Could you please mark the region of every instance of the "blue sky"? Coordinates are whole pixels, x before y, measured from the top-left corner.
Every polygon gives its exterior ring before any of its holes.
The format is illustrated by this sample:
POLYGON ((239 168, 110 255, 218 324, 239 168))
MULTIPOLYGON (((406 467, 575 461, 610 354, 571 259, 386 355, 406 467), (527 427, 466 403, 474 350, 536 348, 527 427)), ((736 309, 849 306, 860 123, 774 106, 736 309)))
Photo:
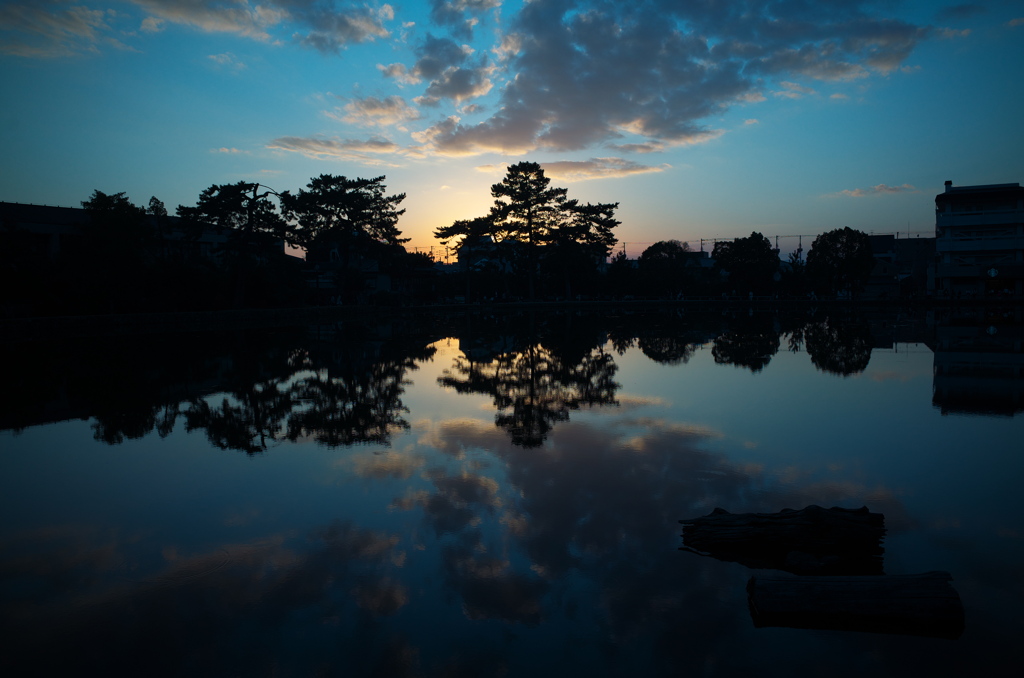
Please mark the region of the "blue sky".
MULTIPOLYGON (((933 199, 948 178, 958 185, 1024 181, 1024 86, 1024 0, 955 3, 888 0, 718 0, 617 2, 609 0, 439 0, 381 3, 318 0, 0 0, 0 200, 76 206, 94 191, 126 192, 137 205, 156 195, 173 212, 178 204, 191 205, 210 184, 256 180, 279 191, 296 190, 321 173, 385 178, 389 193, 407 193, 399 226, 413 247, 430 248, 434 228, 487 213, 490 189, 511 162, 536 161, 573 199, 620 203, 618 235, 632 257, 656 240, 737 237, 757 231, 769 236, 811 235, 846 226, 877 233, 933 231, 933 199)), ((781 237, 783 251, 795 247, 796 239, 781 237)))

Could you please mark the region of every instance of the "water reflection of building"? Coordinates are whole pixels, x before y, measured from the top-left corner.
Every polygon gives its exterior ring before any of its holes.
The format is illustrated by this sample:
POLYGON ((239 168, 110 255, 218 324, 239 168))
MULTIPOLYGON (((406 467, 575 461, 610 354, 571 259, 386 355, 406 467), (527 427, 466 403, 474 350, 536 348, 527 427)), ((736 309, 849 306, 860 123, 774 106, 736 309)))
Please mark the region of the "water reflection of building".
POLYGON ((870 277, 861 295, 861 299, 868 300, 923 298, 934 288, 936 238, 900 238, 893 234, 869 236, 874 260, 874 267, 870 277))
POLYGON ((936 196, 936 250, 939 259, 936 274, 936 290, 943 294, 959 296, 1024 296, 1024 189, 1017 183, 954 187, 951 181, 945 181, 945 192, 936 196))
POLYGON ((1018 322, 1011 325, 981 323, 992 318, 976 318, 974 323, 938 323, 934 333, 933 405, 940 408, 943 414, 993 414, 1013 416, 1024 410, 1024 330, 1018 322))

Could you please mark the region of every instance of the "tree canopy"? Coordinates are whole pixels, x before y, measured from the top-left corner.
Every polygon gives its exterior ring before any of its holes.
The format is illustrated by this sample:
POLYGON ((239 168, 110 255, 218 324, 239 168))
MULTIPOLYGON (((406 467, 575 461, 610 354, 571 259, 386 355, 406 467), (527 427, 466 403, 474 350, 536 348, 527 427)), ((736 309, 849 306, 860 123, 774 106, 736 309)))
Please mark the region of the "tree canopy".
POLYGON ((771 286, 773 277, 780 267, 777 251, 773 249, 770 242, 763 234, 752 232, 750 236, 729 241, 720 241, 715 243, 712 254, 717 268, 728 273, 730 284, 736 289, 749 292, 764 292, 771 286))
POLYGON ((187 222, 193 224, 207 224, 234 231, 246 240, 261 236, 268 236, 294 243, 294 233, 279 213, 276 206, 268 197, 275 192, 257 183, 240 181, 233 184, 213 185, 202 192, 195 206, 179 206, 176 213, 187 222))
POLYGON ((874 266, 874 260, 869 236, 860 231, 846 227, 823 233, 814 239, 807 257, 807 274, 816 288, 827 293, 847 292, 855 295, 866 283, 874 266))
POLYGON ((641 265, 662 261, 671 262, 681 262, 685 259, 686 253, 691 251, 688 243, 682 242, 678 240, 667 240, 656 242, 645 249, 641 254, 639 258, 641 265))
POLYGON ((410 240, 402 237, 396 223, 405 210, 397 207, 405 198, 406 194, 386 195, 385 176, 370 179, 360 178, 350 179, 344 176, 324 174, 309 181, 306 189, 300 189, 295 195, 287 191, 281 194, 282 209, 286 218, 295 221, 295 244, 307 247, 324 240, 345 247, 361 238, 388 245, 400 245, 410 240))
POLYGON ((567 189, 553 186, 539 163, 525 161, 510 166, 501 182, 491 186, 494 203, 487 216, 458 221, 435 230, 434 236, 445 243, 454 242, 457 248, 475 247, 489 238, 496 254, 510 264, 515 271, 527 279, 530 297, 534 292, 534 278, 538 272, 547 273, 549 280, 561 278, 567 295, 571 294, 570 279, 587 277, 612 251, 616 242, 613 230, 621 223, 614 217, 619 203, 582 204, 567 198, 567 189))
POLYGON ((504 180, 491 186, 491 193, 495 200, 490 213, 496 240, 512 239, 531 244, 542 244, 550 239, 551 232, 561 224, 565 217, 567 188, 550 187, 550 181, 538 163, 524 161, 509 167, 504 180))

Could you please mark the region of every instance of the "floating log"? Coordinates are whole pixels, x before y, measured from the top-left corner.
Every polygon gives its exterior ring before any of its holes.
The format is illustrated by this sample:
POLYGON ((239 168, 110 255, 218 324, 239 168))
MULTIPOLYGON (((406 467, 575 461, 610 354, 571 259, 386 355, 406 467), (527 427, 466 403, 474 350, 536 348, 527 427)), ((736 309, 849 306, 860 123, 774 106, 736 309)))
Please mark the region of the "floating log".
POLYGON ((849 509, 834 507, 829 509, 812 505, 800 510, 785 509, 777 513, 754 513, 736 514, 717 508, 709 515, 689 520, 682 520, 684 549, 724 561, 737 562, 755 569, 778 569, 801 575, 883 575, 882 556, 884 552, 881 542, 885 534, 884 515, 870 512, 867 508, 849 509))
POLYGON ((924 574, 873 576, 806 576, 760 575, 750 578, 747 587, 750 614, 755 627, 779 627, 840 630, 909 635, 951 639, 959 638, 965 626, 963 606, 947 572, 929 572, 924 574))

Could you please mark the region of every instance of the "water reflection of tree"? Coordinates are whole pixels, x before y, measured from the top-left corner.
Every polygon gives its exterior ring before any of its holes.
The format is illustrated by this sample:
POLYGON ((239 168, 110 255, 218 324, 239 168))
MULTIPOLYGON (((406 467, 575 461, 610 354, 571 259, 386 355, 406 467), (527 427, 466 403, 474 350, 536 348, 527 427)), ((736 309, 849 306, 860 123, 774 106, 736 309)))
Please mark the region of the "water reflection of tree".
POLYGON ((346 446, 361 443, 388 444, 393 430, 409 428, 409 424, 402 415, 408 411, 400 399, 409 382, 404 379, 407 372, 417 369, 416 360, 427 360, 436 350, 420 346, 418 350, 412 347, 399 351, 392 350, 374 357, 334 362, 329 369, 320 368, 296 382, 292 388, 292 396, 301 404, 288 418, 288 438, 293 441, 305 436, 329 447, 346 446))
POLYGON ((184 414, 186 430, 190 432, 202 430, 213 445, 221 449, 232 449, 254 454, 266 449, 269 441, 275 441, 282 437, 283 423, 290 413, 295 403, 288 381, 302 358, 286 344, 272 344, 268 346, 246 342, 236 347, 226 375, 226 394, 217 405, 212 405, 209 398, 193 398, 184 414))
MULTIPOLYGON (((113 445, 157 431, 162 437, 170 434, 181 418, 187 432, 203 432, 214 447, 257 454, 277 441, 307 439, 332 447, 360 443, 387 444, 394 430, 409 427, 402 415, 407 411, 402 401, 408 372, 433 354, 427 334, 416 332, 382 332, 388 340, 375 340, 375 327, 346 331, 340 339, 329 341, 306 339, 294 333, 212 335, 172 345, 126 342, 101 354, 111 359, 69 361, 64 392, 88 392, 95 438, 113 445)), ((41 396, 54 399, 50 392, 41 392, 41 396)))
POLYGON ((673 313, 631 315, 614 319, 607 333, 617 353, 622 354, 635 344, 645 356, 658 363, 674 366, 687 363, 699 347, 716 336, 721 323, 721 316, 702 314, 687 315, 680 311, 673 313))
POLYGON ((847 318, 839 319, 830 317, 824 320, 811 322, 804 327, 804 342, 812 363, 820 370, 843 376, 847 376, 865 371, 869 362, 872 346, 870 326, 861 318, 847 318))
POLYGON ((756 373, 767 366, 780 347, 780 332, 775 326, 773 316, 754 315, 754 316, 735 320, 730 323, 729 329, 715 338, 712 353, 716 363, 734 365, 747 368, 756 373))
POLYGON ((490 395, 498 411, 495 418, 496 425, 508 431, 513 444, 527 448, 540 446, 555 423, 568 421, 570 412, 586 405, 608 405, 616 403, 615 396, 618 385, 613 380, 617 367, 612 356, 601 348, 592 348, 575 360, 569 360, 539 343, 517 351, 504 353, 487 362, 475 361, 465 357, 456 357, 451 368, 439 379, 439 383, 460 393, 477 393, 490 395))
POLYGON ((231 399, 224 397, 219 405, 213 406, 206 400, 193 400, 184 414, 187 432, 204 430, 210 443, 221 449, 232 449, 254 454, 267 449, 268 441, 277 441, 281 434, 282 423, 291 411, 294 403, 291 392, 279 380, 254 383, 231 394, 231 399))

